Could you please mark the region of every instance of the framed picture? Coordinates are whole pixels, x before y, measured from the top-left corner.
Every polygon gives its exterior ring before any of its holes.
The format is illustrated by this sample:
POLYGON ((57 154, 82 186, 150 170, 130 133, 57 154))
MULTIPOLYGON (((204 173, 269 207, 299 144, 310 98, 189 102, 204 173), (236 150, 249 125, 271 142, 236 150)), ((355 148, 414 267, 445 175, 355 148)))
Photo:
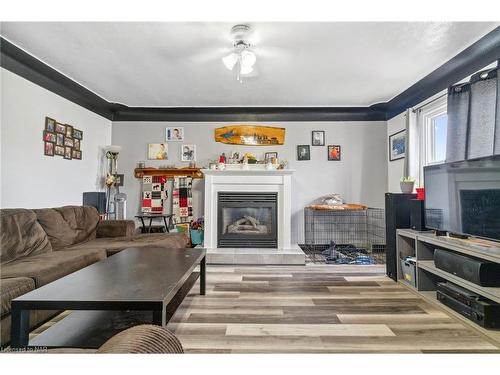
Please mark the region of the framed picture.
POLYGON ((70 125, 66 124, 66 132, 65 134, 66 138, 72 138, 73 134, 73 127, 70 125))
POLYGON ((340 161, 341 159, 341 146, 339 145, 328 145, 328 160, 331 161, 340 161))
POLYGON ((44 142, 44 154, 47 156, 54 156, 54 143, 50 142, 44 142))
POLYGON ((80 140, 78 139, 73 139, 73 145, 74 149, 79 151, 80 149, 80 140))
POLYGON ((184 128, 182 127, 168 127, 170 128, 166 128, 166 141, 184 141, 184 128))
POLYGON ((278 153, 276 152, 266 152, 265 155, 265 162, 267 163, 272 162, 272 160, 274 157, 277 161, 278 157, 278 153))
POLYGON ((62 156, 64 156, 65 150, 64 146, 55 144, 54 151, 55 155, 62 156))
POLYGON ((55 128, 55 132, 57 133, 66 134, 66 127, 65 125, 60 123, 56 123, 55 128))
POLYGON ((56 145, 60 146, 64 146, 64 140, 65 136, 63 134, 57 133, 56 134, 56 145))
POLYGON ((297 160, 301 161, 310 160, 310 146, 308 145, 298 145, 297 148, 297 160))
POLYGON ((68 138, 67 136, 65 137, 64 138, 64 146, 70 147, 74 147, 74 142, 72 138, 68 138))
POLYGON ((83 138, 83 132, 81 130, 73 128, 73 135, 72 133, 73 138, 80 140, 84 139, 83 138))
POLYGON ((55 132, 55 128, 56 122, 54 119, 47 117, 45 119, 45 130, 48 132, 55 132))
POLYGON ((81 151, 77 150, 76 151, 73 147, 72 152, 72 159, 81 160, 81 151))
POLYGON ((196 161, 196 146, 193 144, 183 144, 181 148, 181 161, 184 162, 189 162, 196 161))
POLYGON ((167 145, 163 143, 155 143, 151 144, 148 144, 148 159, 153 160, 167 160, 168 158, 167 145))
POLYGON ((70 147, 65 147, 64 155, 64 159, 66 159, 71 160, 72 158, 72 148, 70 147))
POLYGON ((56 143, 56 133, 49 132, 45 130, 44 129, 43 136, 43 140, 46 142, 56 143))
POLYGON ((406 148, 406 130, 402 130, 389 136, 389 161, 392 161, 400 159, 405 158, 406 148))
POLYGON ((312 146, 324 146, 325 144, 325 131, 314 130, 313 132, 312 130, 312 146))
POLYGON ((115 181, 115 186, 120 186, 121 188, 124 184, 124 174, 116 174, 114 175, 115 181))

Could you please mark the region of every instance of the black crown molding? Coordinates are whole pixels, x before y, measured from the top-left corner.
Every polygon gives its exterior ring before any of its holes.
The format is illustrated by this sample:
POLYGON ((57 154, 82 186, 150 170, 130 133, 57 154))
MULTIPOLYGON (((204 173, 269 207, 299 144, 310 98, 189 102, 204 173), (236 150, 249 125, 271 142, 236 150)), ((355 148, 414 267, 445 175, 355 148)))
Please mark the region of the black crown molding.
POLYGON ((111 120, 113 116, 109 103, 105 100, 89 90, 17 47, 2 37, 0 40, 0 66, 44 88, 69 100, 81 106, 106 118, 111 120))
POLYGON ((494 62, 500 58, 500 27, 498 27, 464 50, 434 71, 392 99, 387 104, 387 120, 401 113, 407 109, 420 103, 426 99, 446 89, 450 86, 490 64, 494 62))
POLYGON ((437 93, 500 58, 500 26, 492 31, 422 79, 386 103, 381 103, 366 107, 164 107, 131 107, 109 102, 12 44, 4 38, 0 38, 0 66, 36 84, 112 121, 172 121, 181 122, 236 121, 323 121, 384 121, 397 115, 437 93))
POLYGON ((124 106, 120 108, 116 108, 113 121, 193 121, 197 122, 204 121, 242 121, 246 122, 251 121, 384 121, 386 118, 385 110, 381 110, 374 106, 370 107, 188 107, 166 108, 132 108, 124 106))

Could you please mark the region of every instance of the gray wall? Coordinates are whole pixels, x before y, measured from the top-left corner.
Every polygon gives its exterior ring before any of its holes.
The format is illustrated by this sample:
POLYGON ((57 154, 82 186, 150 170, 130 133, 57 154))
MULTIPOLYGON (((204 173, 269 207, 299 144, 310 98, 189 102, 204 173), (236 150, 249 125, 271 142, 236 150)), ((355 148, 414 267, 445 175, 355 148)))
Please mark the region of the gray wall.
MULTIPOLYGON (((146 161, 148 166, 156 166, 168 164, 183 165, 180 161, 180 149, 182 142, 168 142, 169 161, 147 160, 147 143, 165 143, 165 127, 182 126, 185 131, 185 143, 197 144, 197 165, 205 166, 223 152, 227 155, 232 151, 244 152, 250 151, 256 154, 259 159, 263 157, 265 152, 277 151, 279 159, 286 159, 289 163, 289 168, 296 169, 292 182, 292 242, 300 244, 303 240, 303 207, 310 204, 321 196, 338 192, 348 202, 362 203, 374 207, 384 207, 384 194, 387 190, 387 127, 385 122, 279 123, 266 123, 265 125, 277 126, 286 128, 285 146, 242 146, 221 144, 214 141, 214 129, 229 123, 178 123, 156 122, 114 122, 112 132, 112 143, 123 147, 118 164, 119 173, 125 173, 125 184, 121 191, 128 194, 127 213, 128 218, 132 218, 140 209, 140 197, 141 181, 133 177, 133 171, 139 161, 146 161), (342 146, 342 161, 327 161, 327 146, 311 147, 311 161, 296 161, 296 144, 311 144, 311 130, 326 130, 326 144, 338 144, 342 146)), ((203 214, 203 180, 195 180, 193 197, 195 215, 199 216, 203 214)))
POLYGON ((89 191, 103 190, 103 178, 105 174, 105 162, 101 148, 111 142, 111 121, 100 116, 2 68, 1 73, 1 182, 1 208, 21 207, 29 208, 54 207, 73 204, 78 205, 82 204, 82 192, 89 191), (82 160, 67 160, 60 156, 44 156, 44 144, 42 139, 46 115, 60 122, 70 124, 83 131, 82 150, 82 160))

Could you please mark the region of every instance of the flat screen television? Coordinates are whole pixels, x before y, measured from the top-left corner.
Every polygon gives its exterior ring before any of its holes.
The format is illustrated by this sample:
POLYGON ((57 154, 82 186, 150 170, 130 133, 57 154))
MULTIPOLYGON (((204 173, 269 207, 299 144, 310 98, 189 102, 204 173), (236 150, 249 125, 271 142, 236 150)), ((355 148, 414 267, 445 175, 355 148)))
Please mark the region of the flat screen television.
POLYGON ((424 167, 425 207, 425 222, 426 228, 449 232, 454 234, 467 235, 500 241, 500 156, 495 156, 458 162, 454 162, 424 167))

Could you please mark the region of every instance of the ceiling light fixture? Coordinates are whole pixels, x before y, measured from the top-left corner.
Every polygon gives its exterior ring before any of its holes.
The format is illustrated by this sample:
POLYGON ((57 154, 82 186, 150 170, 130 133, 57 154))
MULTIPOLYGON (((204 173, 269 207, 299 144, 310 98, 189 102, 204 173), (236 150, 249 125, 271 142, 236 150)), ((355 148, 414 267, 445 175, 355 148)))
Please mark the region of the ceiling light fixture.
POLYGON ((234 46, 234 50, 228 55, 223 57, 222 61, 226 68, 231 71, 236 70, 236 79, 240 82, 242 82, 242 76, 248 75, 252 73, 257 59, 256 55, 250 48, 250 43, 245 40, 251 30, 249 25, 237 25, 232 28, 231 33, 235 39, 234 46))

